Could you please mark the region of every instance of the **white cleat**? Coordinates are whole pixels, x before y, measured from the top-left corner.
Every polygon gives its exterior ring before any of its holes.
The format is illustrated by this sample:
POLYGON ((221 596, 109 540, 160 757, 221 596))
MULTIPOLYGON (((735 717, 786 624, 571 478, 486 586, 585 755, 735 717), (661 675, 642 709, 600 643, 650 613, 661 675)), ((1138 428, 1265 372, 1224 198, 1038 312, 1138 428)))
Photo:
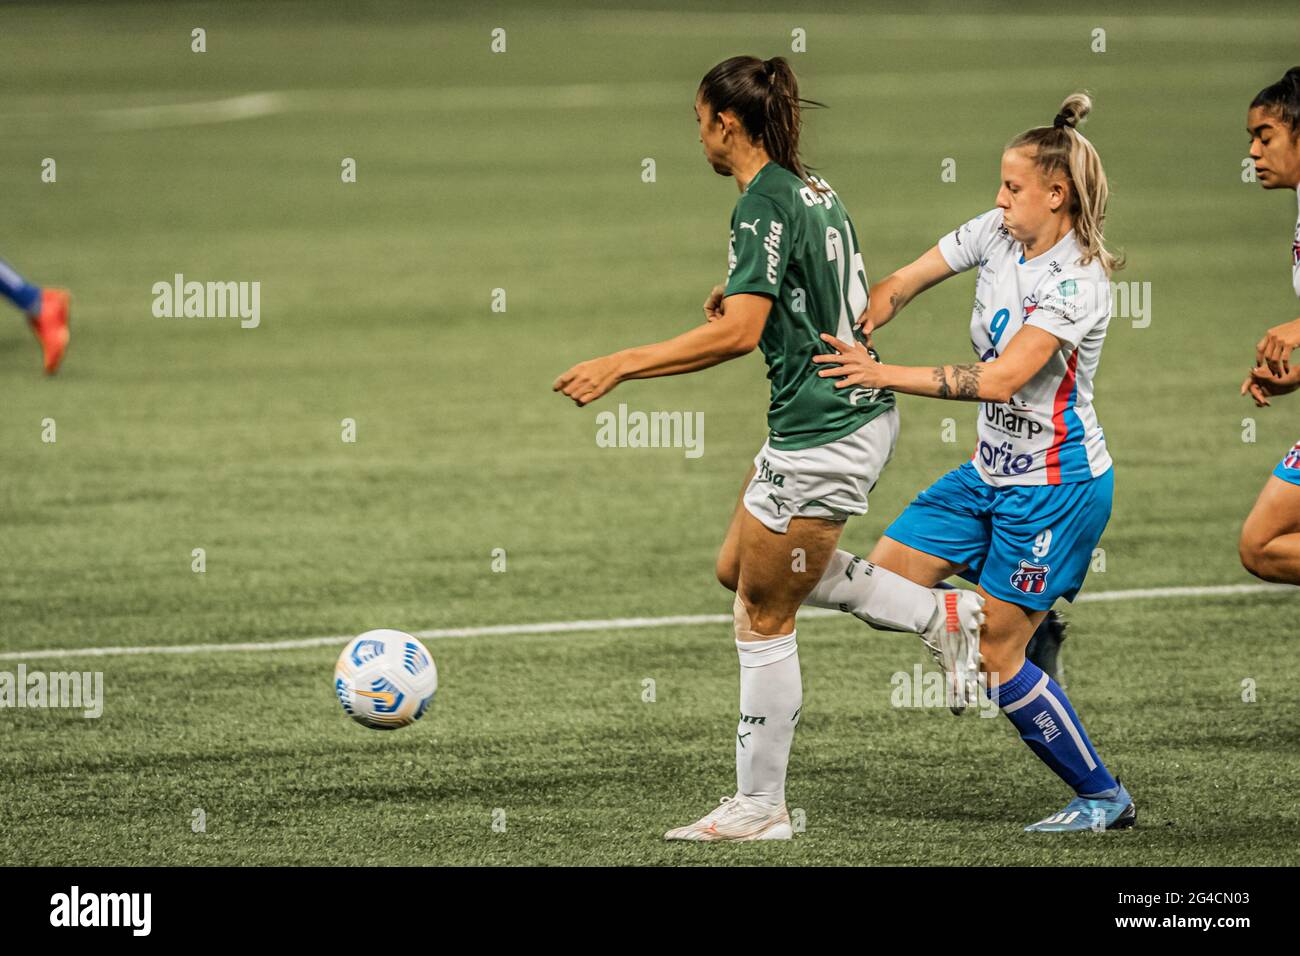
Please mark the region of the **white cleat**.
POLYGON ((951 712, 961 716, 967 706, 980 706, 979 666, 980 660, 979 642, 981 629, 985 621, 984 598, 973 590, 933 589, 937 603, 937 610, 922 639, 945 674, 947 697, 951 712))
POLYGON ((723 797, 718 808, 694 823, 670 830, 664 835, 664 839, 705 842, 728 841, 786 840, 792 839, 793 832, 784 803, 775 808, 769 807, 738 794, 732 797, 723 797))

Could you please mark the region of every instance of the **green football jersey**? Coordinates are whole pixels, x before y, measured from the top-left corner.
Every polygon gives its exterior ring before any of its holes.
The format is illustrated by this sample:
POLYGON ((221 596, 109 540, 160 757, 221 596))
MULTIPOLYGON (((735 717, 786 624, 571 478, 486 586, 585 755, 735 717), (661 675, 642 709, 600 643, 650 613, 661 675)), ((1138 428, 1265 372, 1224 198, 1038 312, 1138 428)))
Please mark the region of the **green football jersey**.
POLYGON ((868 285, 853 226, 837 195, 821 180, 814 180, 821 192, 771 161, 753 179, 739 199, 732 216, 727 295, 746 293, 769 296, 774 302, 759 344, 767 362, 771 391, 768 419, 770 445, 777 449, 794 450, 826 444, 851 433, 896 404, 893 393, 887 389, 835 388, 836 379, 819 377, 812 356, 831 350, 818 336, 825 331, 844 341, 863 340, 854 324, 868 304, 868 285))

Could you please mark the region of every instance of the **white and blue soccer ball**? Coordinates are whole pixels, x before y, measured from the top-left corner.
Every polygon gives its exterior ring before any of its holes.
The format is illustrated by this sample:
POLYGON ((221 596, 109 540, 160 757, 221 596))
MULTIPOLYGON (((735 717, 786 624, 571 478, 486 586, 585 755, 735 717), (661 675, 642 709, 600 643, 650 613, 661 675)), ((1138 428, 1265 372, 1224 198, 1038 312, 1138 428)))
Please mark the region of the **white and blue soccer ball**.
POLYGON ((437 687, 437 668, 427 648, 413 636, 397 630, 380 629, 367 632, 355 638, 345 647, 336 664, 334 679, 337 696, 345 712, 357 722, 374 729, 395 729, 409 725, 421 717, 432 700, 437 687))

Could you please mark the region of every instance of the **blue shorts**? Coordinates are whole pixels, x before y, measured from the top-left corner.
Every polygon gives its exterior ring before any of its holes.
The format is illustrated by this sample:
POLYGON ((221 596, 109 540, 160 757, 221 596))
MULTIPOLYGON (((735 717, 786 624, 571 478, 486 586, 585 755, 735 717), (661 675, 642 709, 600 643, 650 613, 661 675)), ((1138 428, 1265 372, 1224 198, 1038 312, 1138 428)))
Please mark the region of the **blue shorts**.
POLYGON ((1283 480, 1296 485, 1300 485, 1300 442, 1297 442, 1284 457, 1272 472, 1273 475, 1283 480))
POLYGON ((887 537, 924 552, 967 567, 960 575, 997 598, 1036 610, 1049 609, 1059 596, 1072 601, 1082 586, 1096 547, 1111 514, 1114 483, 1113 468, 1090 480, 1056 485, 992 486, 983 481, 972 462, 968 462, 944 475, 916 498, 884 532, 887 537))

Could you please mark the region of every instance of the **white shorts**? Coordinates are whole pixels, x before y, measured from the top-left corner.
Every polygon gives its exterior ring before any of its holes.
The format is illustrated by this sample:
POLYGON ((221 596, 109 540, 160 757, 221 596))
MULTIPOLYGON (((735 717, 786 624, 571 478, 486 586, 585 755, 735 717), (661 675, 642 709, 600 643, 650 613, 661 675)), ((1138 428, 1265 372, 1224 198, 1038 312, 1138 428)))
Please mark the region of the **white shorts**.
POLYGON ((804 449, 784 451, 765 444, 754 459, 755 473, 742 498, 746 509, 771 531, 784 534, 793 517, 811 517, 844 522, 849 516, 865 514, 868 509, 868 496, 893 454, 899 431, 899 412, 894 408, 881 414, 856 431, 831 443, 804 449))

